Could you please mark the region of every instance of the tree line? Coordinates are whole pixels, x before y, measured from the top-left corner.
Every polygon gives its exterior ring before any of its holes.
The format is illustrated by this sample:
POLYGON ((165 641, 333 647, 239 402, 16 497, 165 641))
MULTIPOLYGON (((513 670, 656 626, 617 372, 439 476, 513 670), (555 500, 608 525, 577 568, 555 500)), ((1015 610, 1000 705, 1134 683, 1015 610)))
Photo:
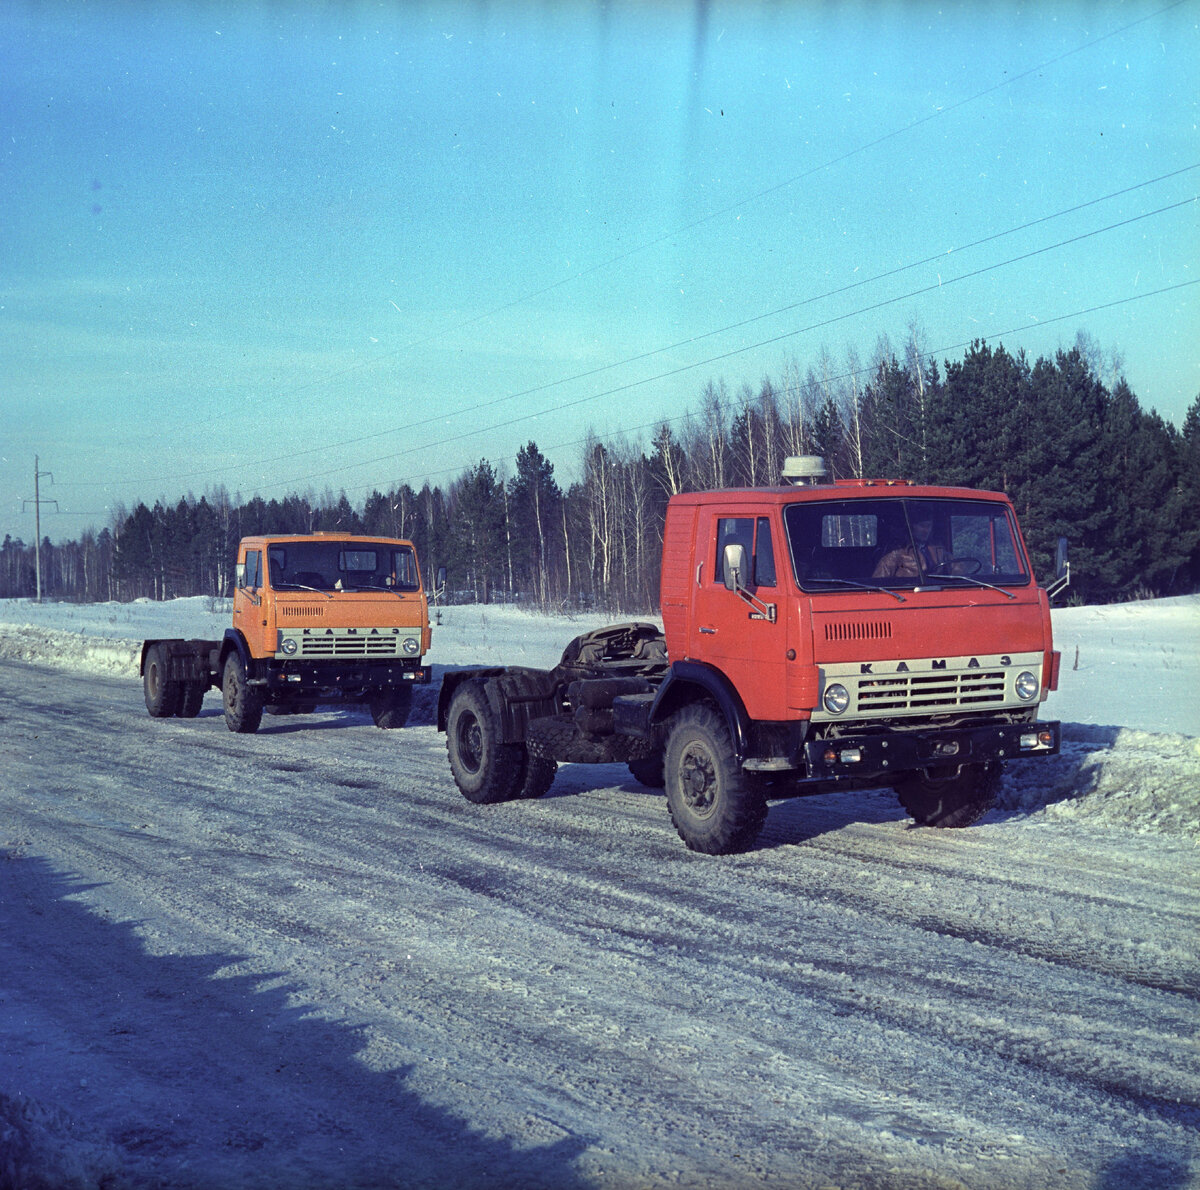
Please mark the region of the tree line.
MULTIPOLYGON (((510 470, 483 458, 444 486, 396 484, 353 507, 345 493, 242 500, 218 486, 201 496, 118 511, 109 526, 55 546, 44 539, 41 556, 43 594, 50 598, 91 601, 231 594, 236 543, 245 535, 339 530, 412 539, 429 580, 441 565, 449 572, 448 596, 459 601, 519 600, 541 607, 647 611, 657 605, 660 548, 667 499, 680 491, 777 484, 784 456, 811 453, 823 456, 833 476, 894 478, 1003 491, 1013 497, 1038 575, 1047 577, 1057 537, 1071 540, 1073 597, 1083 603, 1192 592, 1200 588, 1200 396, 1190 406, 1181 430, 1141 407, 1115 362, 1109 367, 1085 335, 1072 349, 1034 361, 980 341, 941 368, 919 350, 915 331, 900 354, 882 340, 865 370, 852 352, 840 367, 826 352, 806 370, 790 364, 783 375, 731 392, 722 380, 707 383, 694 410, 675 422, 662 420, 648 440, 586 438, 575 481, 564 487, 533 440, 519 450, 510 470)), ((29 596, 35 591, 34 548, 9 536, 0 549, 0 597, 29 596)))

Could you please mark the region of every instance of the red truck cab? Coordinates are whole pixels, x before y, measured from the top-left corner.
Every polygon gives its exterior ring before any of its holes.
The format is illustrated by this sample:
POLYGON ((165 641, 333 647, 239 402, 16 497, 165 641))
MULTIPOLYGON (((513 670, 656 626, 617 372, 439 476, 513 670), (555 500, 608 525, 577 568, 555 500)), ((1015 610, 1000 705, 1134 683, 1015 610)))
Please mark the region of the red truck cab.
POLYGON ((876 480, 846 480, 753 490, 689 493, 671 498, 662 551, 661 607, 671 671, 654 717, 663 722, 679 696, 669 689, 678 680, 706 682, 724 706, 741 759, 748 770, 791 771, 810 779, 886 778, 899 773, 929 774, 1058 750, 1058 724, 1035 725, 1039 706, 1056 685, 1058 656, 1053 650, 1048 596, 1035 580, 1011 501, 1003 493, 876 480))

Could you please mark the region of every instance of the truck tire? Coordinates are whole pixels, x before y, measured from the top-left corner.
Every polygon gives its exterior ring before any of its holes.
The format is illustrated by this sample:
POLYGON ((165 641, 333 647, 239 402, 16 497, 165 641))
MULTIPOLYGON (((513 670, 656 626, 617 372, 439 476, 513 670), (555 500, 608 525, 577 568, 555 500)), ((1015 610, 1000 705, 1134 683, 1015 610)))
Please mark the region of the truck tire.
POLYGON ((179 718, 192 718, 197 716, 201 708, 206 690, 206 685, 198 681, 180 682, 180 697, 176 713, 179 718))
POLYGON ((501 743, 499 724, 480 681, 467 681, 454 692, 447 715, 446 740, 450 768, 456 784, 466 799, 477 804, 493 804, 513 799, 524 784, 528 758, 523 745, 501 743))
POLYGON ((633 778, 641 784, 650 788, 663 788, 665 784, 664 763, 664 754, 659 751, 652 755, 644 758, 630 760, 627 765, 633 778))
POLYGON ((550 789, 557 771, 557 762, 526 753, 523 775, 515 797, 522 800, 532 800, 544 796, 550 789))
POLYGON ((761 788, 744 774, 735 754, 728 725, 720 711, 709 703, 697 703, 684 707, 669 721, 664 758, 665 785, 670 816, 680 837, 689 849, 709 854, 731 854, 751 848, 766 818, 767 806, 761 788))
POLYGON ((244 665, 237 653, 230 653, 224 665, 222 688, 225 720, 229 731, 250 735, 258 730, 263 712, 263 699, 260 691, 249 685, 244 665))
POLYGON ((180 683, 166 679, 166 654, 162 646, 156 644, 148 649, 143 666, 143 678, 145 703, 150 716, 157 718, 174 716, 177 712, 181 698, 180 683))
POLYGON ((604 764, 627 763, 636 757, 644 756, 655 749, 652 743, 638 737, 612 734, 596 737, 580 731, 572 714, 565 713, 533 719, 526 725, 525 734, 526 744, 531 755, 566 763, 604 764))
POLYGON ((984 764, 968 764, 944 775, 923 772, 917 773, 897 782, 896 791, 902 807, 919 825, 943 828, 963 828, 978 822, 995 804, 999 793, 1002 764, 993 762, 984 764))
POLYGON ((392 690, 374 695, 369 702, 369 707, 375 726, 384 729, 396 729, 404 727, 410 715, 413 701, 413 688, 409 686, 400 686, 392 690))

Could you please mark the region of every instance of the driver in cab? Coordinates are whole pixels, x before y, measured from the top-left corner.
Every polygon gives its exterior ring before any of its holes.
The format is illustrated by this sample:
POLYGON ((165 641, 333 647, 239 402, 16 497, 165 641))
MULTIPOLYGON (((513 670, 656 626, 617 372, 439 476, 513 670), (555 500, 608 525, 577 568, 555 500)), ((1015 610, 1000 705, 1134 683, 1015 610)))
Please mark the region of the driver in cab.
POLYGON ((911 542, 885 553, 876 566, 872 577, 911 578, 915 579, 932 572, 943 572, 951 562, 951 556, 944 547, 932 539, 934 521, 932 513, 925 510, 918 510, 912 523, 913 538, 911 542))

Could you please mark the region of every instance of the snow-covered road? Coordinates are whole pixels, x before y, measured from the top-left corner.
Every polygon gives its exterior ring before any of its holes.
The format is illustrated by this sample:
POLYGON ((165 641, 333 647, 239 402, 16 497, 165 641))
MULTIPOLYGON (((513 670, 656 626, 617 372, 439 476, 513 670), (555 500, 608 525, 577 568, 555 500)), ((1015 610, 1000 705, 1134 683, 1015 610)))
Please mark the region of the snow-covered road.
POLYGON ((1069 725, 1062 757, 1009 768, 1002 810, 968 831, 915 830, 887 792, 777 803, 756 851, 720 859, 687 853, 674 834, 662 800, 616 768, 565 767, 546 800, 479 808, 463 801, 449 779, 442 738, 428 724, 382 733, 358 712, 269 719, 256 737, 230 736, 211 693, 199 720, 150 720, 136 680, 0 663, 0 1157, 56 1186, 287 1187, 621 1187, 644 1186, 1187 1188, 1200 1172, 1200 903, 1195 824, 1200 758, 1194 738, 1069 725), (1124 822, 1119 803, 1152 769, 1160 820, 1124 822), (1093 799, 1103 813, 1067 811, 1093 799))

